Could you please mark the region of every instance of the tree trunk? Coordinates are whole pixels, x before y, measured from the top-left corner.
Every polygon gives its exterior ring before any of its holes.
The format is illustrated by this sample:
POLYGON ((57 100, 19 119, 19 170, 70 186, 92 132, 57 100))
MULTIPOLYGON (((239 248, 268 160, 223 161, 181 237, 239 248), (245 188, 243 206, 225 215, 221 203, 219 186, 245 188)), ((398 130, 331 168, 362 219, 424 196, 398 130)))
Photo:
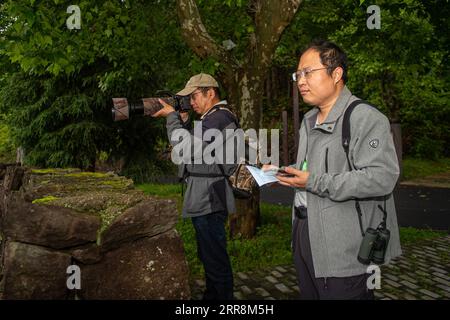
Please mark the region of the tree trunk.
MULTIPOLYGON (((282 33, 292 20, 299 7, 302 0, 249 0, 247 10, 254 24, 254 31, 248 34, 247 53, 242 61, 238 61, 237 57, 220 45, 211 37, 203 23, 195 0, 177 0, 177 9, 183 37, 185 41, 194 52, 201 58, 212 57, 222 64, 221 72, 218 76, 222 86, 226 89, 228 102, 239 117, 241 126, 244 130, 252 128, 258 131, 262 122, 262 99, 264 92, 264 83, 270 68, 274 54, 282 33)), ((259 220, 259 190, 255 189, 252 197, 248 200, 237 200, 237 214, 230 216, 230 232, 232 236, 252 237, 255 233, 257 224, 259 220)))
POLYGON ((244 238, 248 239, 253 237, 256 233, 256 229, 260 221, 260 214, 259 201, 260 195, 259 188, 256 186, 252 191, 252 197, 249 199, 236 199, 236 206, 237 212, 229 215, 229 230, 230 238, 244 238))
MULTIPOLYGON (((244 131, 250 128, 257 130, 260 128, 262 117, 262 93, 264 86, 264 78, 261 76, 250 76, 246 73, 241 74, 236 82, 227 81, 228 87, 230 94, 231 101, 238 105, 237 111, 240 123, 244 131)), ((236 213, 229 215, 230 238, 252 238, 256 233, 256 229, 260 220, 260 210, 259 206, 260 194, 258 186, 256 184, 252 191, 252 196, 248 199, 236 199, 236 213)))

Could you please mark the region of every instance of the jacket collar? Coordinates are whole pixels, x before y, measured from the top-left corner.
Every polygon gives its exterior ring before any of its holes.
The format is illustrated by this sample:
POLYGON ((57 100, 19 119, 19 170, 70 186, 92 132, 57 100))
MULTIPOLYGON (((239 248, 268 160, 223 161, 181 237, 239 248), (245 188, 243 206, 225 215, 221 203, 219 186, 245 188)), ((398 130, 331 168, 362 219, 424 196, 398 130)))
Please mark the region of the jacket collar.
POLYGON ((314 112, 308 118, 309 123, 311 128, 318 129, 331 133, 333 132, 337 121, 344 111, 349 101, 352 94, 348 88, 345 85, 338 98, 330 111, 330 112, 325 120, 322 124, 316 124, 317 115, 319 111, 318 107, 315 107, 314 112))
POLYGON ((216 106, 223 105, 227 105, 227 101, 226 100, 222 100, 220 101, 211 107, 205 114, 201 115, 200 119, 203 120, 208 114, 212 113, 212 110, 215 109, 216 106))

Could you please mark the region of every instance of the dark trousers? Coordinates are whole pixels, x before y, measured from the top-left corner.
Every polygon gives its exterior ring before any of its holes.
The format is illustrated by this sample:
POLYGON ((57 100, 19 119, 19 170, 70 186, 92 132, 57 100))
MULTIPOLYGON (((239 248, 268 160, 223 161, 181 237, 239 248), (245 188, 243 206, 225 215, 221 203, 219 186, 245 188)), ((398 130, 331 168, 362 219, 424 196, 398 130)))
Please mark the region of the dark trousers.
POLYGON ((348 277, 340 277, 316 278, 313 263, 308 230, 308 224, 307 219, 299 219, 296 217, 293 223, 292 237, 293 241, 293 254, 294 260, 300 292, 300 299, 309 300, 332 300, 337 299, 354 300, 370 300, 374 299, 373 290, 368 290, 367 285, 367 280, 370 275, 366 274, 348 277))
POLYGON ((197 250, 198 256, 204 266, 205 274, 206 290, 202 299, 209 300, 226 300, 233 299, 233 276, 229 257, 226 248, 226 243, 225 222, 228 215, 224 212, 217 212, 206 215, 192 218, 192 222, 196 233, 197 243, 197 250))

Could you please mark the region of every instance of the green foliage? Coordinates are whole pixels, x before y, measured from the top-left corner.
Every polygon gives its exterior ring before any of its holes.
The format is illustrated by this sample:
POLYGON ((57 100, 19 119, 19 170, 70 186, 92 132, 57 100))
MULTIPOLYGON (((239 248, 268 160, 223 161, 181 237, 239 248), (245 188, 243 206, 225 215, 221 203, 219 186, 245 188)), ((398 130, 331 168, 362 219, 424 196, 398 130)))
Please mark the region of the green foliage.
POLYGON ((357 95, 375 104, 392 120, 401 122, 404 141, 404 151, 414 156, 433 159, 448 155, 447 145, 450 138, 450 97, 448 91, 450 78, 449 65, 449 41, 448 37, 449 21, 446 17, 450 14, 448 1, 429 1, 411 0, 379 1, 372 3, 367 1, 305 0, 296 18, 286 31, 277 50, 274 64, 293 69, 297 64, 300 51, 313 39, 319 38, 333 40, 346 51, 350 62, 348 87, 357 95), (369 16, 366 11, 370 4, 377 4, 381 10, 381 29, 368 30, 365 22, 369 16))
POLYGON ((15 161, 16 160, 15 155, 15 148, 13 143, 12 140, 9 128, 2 120, 0 115, 0 163, 10 163, 15 161))
MULTIPOLYGON (((68 3, 63 1, 4 0, 0 6, 0 113, 5 121, 0 127, 0 160, 13 158, 13 147, 24 146, 27 164, 52 167, 67 166, 90 168, 98 157, 108 161, 123 160, 125 164, 123 172, 138 181, 147 181, 171 167, 164 165, 159 155, 168 146, 163 120, 139 119, 114 124, 110 118, 111 98, 120 96, 135 100, 145 96, 154 96, 159 89, 178 90, 193 73, 204 72, 216 74, 223 70, 223 62, 211 58, 203 59, 194 56, 181 39, 175 1, 101 0, 81 0, 76 3, 81 9, 81 30, 68 30, 66 24, 68 3)), ((350 63, 348 87, 357 95, 377 105, 391 120, 401 121, 405 152, 416 157, 435 159, 449 155, 447 145, 450 139, 449 66, 449 6, 447 0, 381 0, 374 3, 381 7, 381 30, 369 30, 366 26, 368 1, 343 0, 304 0, 294 20, 286 30, 276 50, 273 65, 284 74, 280 81, 289 83, 288 74, 296 68, 300 50, 315 38, 327 38, 336 42, 349 54, 350 63)), ((232 52, 237 64, 245 60, 248 47, 258 45, 254 39, 255 2, 246 0, 197 0, 198 7, 207 30, 219 45, 230 38, 236 45, 232 52)), ((281 112, 290 103, 288 92, 271 92, 272 99, 264 98, 264 117, 267 127, 277 127, 281 112)), ((301 110, 306 111, 309 107, 302 105, 301 110)))
POLYGON ((0 49, 0 63, 8 72, 0 75, 0 113, 8 114, 7 122, 18 145, 25 147, 26 164, 47 167, 70 167, 90 168, 100 156, 109 161, 124 161, 124 173, 141 183, 165 167, 156 154, 168 144, 161 145, 159 137, 165 136, 164 121, 152 119, 136 119, 119 123, 111 122, 111 97, 127 97, 132 101, 147 96, 155 96, 157 90, 178 88, 184 84, 191 55, 186 49, 179 34, 174 2, 146 1, 81 1, 77 3, 81 11, 81 30, 68 30, 65 22, 69 16, 66 2, 17 0, 4 2, 1 7, 0 36, 3 40, 0 49))
POLYGON ((154 160, 149 157, 141 156, 136 156, 128 163, 126 167, 121 174, 129 177, 133 177, 133 181, 136 183, 153 182, 157 181, 158 178, 167 175, 176 174, 175 169, 177 168, 168 161, 154 160))

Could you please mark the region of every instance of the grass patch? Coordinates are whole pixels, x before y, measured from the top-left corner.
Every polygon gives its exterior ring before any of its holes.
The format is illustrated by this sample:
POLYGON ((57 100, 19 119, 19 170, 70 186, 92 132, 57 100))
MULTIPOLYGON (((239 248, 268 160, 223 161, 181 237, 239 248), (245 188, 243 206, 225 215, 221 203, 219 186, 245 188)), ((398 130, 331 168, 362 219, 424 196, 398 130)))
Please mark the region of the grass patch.
MULTIPOLYGON (((293 263, 291 251, 291 207, 261 203, 261 222, 253 239, 228 239, 227 245, 232 265, 233 272, 248 271, 254 271, 275 266, 293 263)), ((203 268, 197 256, 197 247, 194 229, 190 219, 180 219, 176 227, 183 241, 186 256, 189 266, 191 276, 195 277, 203 274, 203 268)), ((181 185, 167 184, 163 185, 159 184, 144 184, 136 186, 147 194, 165 198, 174 198, 178 200, 178 206, 180 213, 182 204, 181 189, 181 185)), ((424 240, 444 236, 447 232, 428 230, 422 230, 409 227, 407 228, 400 228, 401 245, 409 245, 424 240)))
MULTIPOLYGON (((261 204, 261 224, 257 229, 256 236, 252 239, 230 239, 228 225, 226 229, 227 233, 227 247, 232 266, 234 272, 257 270, 273 266, 282 265, 292 263, 291 246, 291 219, 289 207, 283 206, 265 204, 261 204)), ((180 219, 176 227, 183 241, 187 260, 189 265, 191 276, 199 276, 203 274, 203 267, 197 256, 197 247, 194 228, 190 219, 180 219)))
POLYGON ((432 239, 440 237, 447 235, 447 231, 439 231, 428 229, 418 229, 410 227, 400 227, 400 237, 401 245, 408 245, 416 243, 421 241, 424 240, 432 239))
POLYGON ((142 184, 136 185, 137 188, 144 191, 146 194, 151 195, 157 196, 165 198, 175 198, 180 197, 181 199, 181 184, 156 184, 149 183, 145 184, 142 184))
POLYGON ((255 237, 251 239, 228 239, 228 250, 234 271, 247 271, 263 269, 272 266, 283 265, 292 263, 291 244, 291 211, 289 207, 262 203, 260 207, 261 211, 261 222, 255 237))
POLYGON ((403 165, 402 180, 413 180, 411 179, 421 178, 441 173, 450 172, 450 158, 444 158, 437 160, 430 160, 411 158, 404 158, 402 165, 403 165))

